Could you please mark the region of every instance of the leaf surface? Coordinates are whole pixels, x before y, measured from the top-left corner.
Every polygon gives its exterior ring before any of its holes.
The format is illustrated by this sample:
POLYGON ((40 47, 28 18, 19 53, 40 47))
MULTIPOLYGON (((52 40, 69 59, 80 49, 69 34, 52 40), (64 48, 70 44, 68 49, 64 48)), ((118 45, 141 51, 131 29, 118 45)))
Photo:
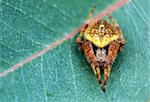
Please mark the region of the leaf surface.
MULTIPOLYGON (((107 86, 107 92, 103 93, 100 88, 97 81, 84 57, 78 50, 78 46, 74 43, 75 37, 63 43, 59 46, 26 64, 19 69, 11 73, 4 77, 0 78, 0 102, 49 102, 113 102, 131 102, 135 101, 140 102, 146 102, 150 96, 150 71, 149 62, 150 54, 149 50, 150 44, 149 22, 150 24, 148 9, 149 6, 147 0, 142 1, 138 0, 133 0, 126 5, 112 14, 120 26, 126 39, 126 45, 123 52, 120 53, 112 68, 110 77, 107 86)), ((115 2, 115 0, 103 1, 96 0, 92 1, 88 0, 72 0, 68 1, 64 0, 4 0, 0 2, 0 72, 3 72, 12 66, 39 51, 71 32, 73 29, 78 27, 83 24, 89 11, 90 11, 92 7, 96 2, 97 7, 94 15, 105 8, 109 5, 115 2)))

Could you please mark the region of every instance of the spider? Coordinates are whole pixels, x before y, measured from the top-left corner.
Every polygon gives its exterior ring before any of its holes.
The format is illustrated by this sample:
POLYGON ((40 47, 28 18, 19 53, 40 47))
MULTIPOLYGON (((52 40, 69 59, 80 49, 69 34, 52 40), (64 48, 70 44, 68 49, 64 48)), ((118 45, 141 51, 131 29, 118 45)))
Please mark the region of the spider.
MULTIPOLYGON (((112 65, 117 56, 117 55, 122 49, 125 44, 125 40, 123 36, 122 32, 118 25, 112 16, 108 15, 109 17, 109 21, 111 21, 111 23, 106 20, 102 19, 101 19, 96 22, 92 24, 89 23, 85 23, 81 30, 80 35, 76 38, 76 42, 79 46, 80 50, 83 51, 83 52, 93 71, 96 76, 102 90, 105 92, 106 88, 106 85, 110 74, 111 68, 112 65), (102 83, 101 75, 101 71, 104 72, 104 82, 102 83)), ((95 5, 89 14, 87 21, 90 19, 96 7, 95 5)))

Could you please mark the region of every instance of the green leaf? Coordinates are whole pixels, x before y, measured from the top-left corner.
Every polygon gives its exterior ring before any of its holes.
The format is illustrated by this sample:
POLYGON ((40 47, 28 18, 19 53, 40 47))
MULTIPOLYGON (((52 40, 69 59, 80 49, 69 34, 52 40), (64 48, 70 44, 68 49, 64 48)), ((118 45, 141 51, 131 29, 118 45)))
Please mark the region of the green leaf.
MULTIPOLYGON (((149 62, 150 54, 149 50, 150 46, 149 19, 149 6, 147 0, 132 0, 126 5, 112 14, 120 26, 126 39, 126 45, 123 51, 119 55, 112 68, 110 77, 107 86, 106 94, 102 92, 94 75, 89 65, 82 54, 78 51, 78 46, 74 43, 75 37, 63 43, 57 47, 40 56, 4 77, 0 77, 0 102, 38 102, 109 102, 135 102, 133 101, 142 102, 147 101, 150 96, 150 71, 149 62)), ((113 0, 106 1, 100 0, 72 0, 68 1, 64 0, 4 0, 0 2, 0 73, 1 73, 39 51, 71 32, 75 28, 79 27, 85 21, 86 17, 94 4, 97 5, 94 16, 103 9, 117 1, 113 0)))

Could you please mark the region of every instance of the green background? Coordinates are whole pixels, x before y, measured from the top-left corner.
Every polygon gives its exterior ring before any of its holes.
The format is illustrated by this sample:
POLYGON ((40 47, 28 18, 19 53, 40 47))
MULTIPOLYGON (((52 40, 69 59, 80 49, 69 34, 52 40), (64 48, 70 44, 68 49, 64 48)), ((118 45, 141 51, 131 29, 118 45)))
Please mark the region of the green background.
MULTIPOLYGON (((117 21, 121 28, 126 40, 126 45, 123 51, 119 55, 112 68, 110 77, 107 86, 107 92, 103 93, 100 88, 96 79, 89 65, 81 53, 79 52, 78 47, 74 42, 75 36, 71 39, 64 42, 60 45, 44 54, 15 71, 0 79, 0 102, 147 102, 150 97, 150 60, 149 62, 150 54, 150 29, 149 25, 150 23, 149 4, 148 0, 131 0, 129 3, 112 13, 113 16, 117 21)), ((94 15, 98 14, 99 12, 115 2, 115 0, 43 0, 0 0, 0 74, 12 66, 46 47, 50 44, 61 38, 71 32, 75 28, 79 27, 85 20, 94 3, 96 3, 97 7, 94 13, 94 15)))

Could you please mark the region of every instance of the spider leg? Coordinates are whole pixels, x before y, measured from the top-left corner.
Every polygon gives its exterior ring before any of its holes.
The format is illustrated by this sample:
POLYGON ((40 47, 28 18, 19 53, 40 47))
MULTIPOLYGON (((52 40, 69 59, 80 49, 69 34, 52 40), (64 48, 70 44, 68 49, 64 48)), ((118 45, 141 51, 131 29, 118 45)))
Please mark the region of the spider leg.
POLYGON ((118 27, 118 24, 114 18, 109 14, 108 15, 109 19, 112 23, 114 27, 118 27))
POLYGON ((109 14, 108 13, 109 18, 113 24, 114 28, 115 26, 119 34, 119 40, 118 40, 120 43, 120 50, 118 51, 122 51, 122 48, 125 44, 125 40, 121 30, 119 27, 119 26, 115 19, 109 14))
POLYGON ((104 69, 104 80, 103 91, 105 92, 107 82, 110 74, 111 68, 111 66, 116 58, 120 47, 120 43, 117 42, 119 41, 114 41, 112 42, 111 42, 109 46, 107 58, 106 63, 106 67, 104 69))
POLYGON ((96 8, 96 4, 95 3, 88 15, 86 21, 86 23, 89 23, 89 21, 91 18, 96 8))
POLYGON ((82 47, 84 51, 84 53, 89 63, 90 63, 93 70, 94 74, 96 74, 96 69, 94 69, 100 65, 98 63, 96 57, 94 54, 92 43, 89 41, 84 41, 86 42, 82 43, 82 47))
POLYGON ((105 92, 107 81, 110 74, 111 68, 111 66, 108 66, 104 68, 104 84, 102 90, 105 92))
MULTIPOLYGON (((125 45, 125 40, 121 31, 121 29, 120 32, 121 32, 120 37, 119 37, 118 42, 120 43, 120 48, 119 51, 122 51, 123 46, 125 45)), ((119 28, 120 29, 120 28, 119 28)))
POLYGON ((82 42, 81 39, 82 38, 84 31, 85 33, 86 28, 88 28, 88 24, 85 24, 81 30, 80 34, 79 35, 76 39, 76 45, 77 43, 80 47, 82 42))
POLYGON ((79 35, 76 39, 76 43, 80 46, 82 41, 81 40, 82 37, 86 29, 87 27, 88 29, 89 24, 88 24, 90 20, 90 19, 92 16, 96 7, 96 6, 95 4, 89 13, 85 22, 84 26, 83 26, 79 35))
POLYGON ((123 35, 122 32, 119 27, 116 27, 116 29, 117 29, 120 36, 119 37, 118 42, 120 43, 120 47, 119 51, 122 51, 122 49, 125 44, 125 40, 123 35))
POLYGON ((102 84, 100 72, 99 63, 98 63, 95 55, 93 49, 92 43, 88 41, 85 41, 82 45, 83 51, 84 49, 84 53, 88 61, 91 65, 93 71, 96 76, 97 74, 97 79, 102 89, 102 84))
POLYGON ((102 88, 102 82, 100 72, 100 68, 98 67, 96 67, 97 79, 98 82, 101 88, 102 88))

